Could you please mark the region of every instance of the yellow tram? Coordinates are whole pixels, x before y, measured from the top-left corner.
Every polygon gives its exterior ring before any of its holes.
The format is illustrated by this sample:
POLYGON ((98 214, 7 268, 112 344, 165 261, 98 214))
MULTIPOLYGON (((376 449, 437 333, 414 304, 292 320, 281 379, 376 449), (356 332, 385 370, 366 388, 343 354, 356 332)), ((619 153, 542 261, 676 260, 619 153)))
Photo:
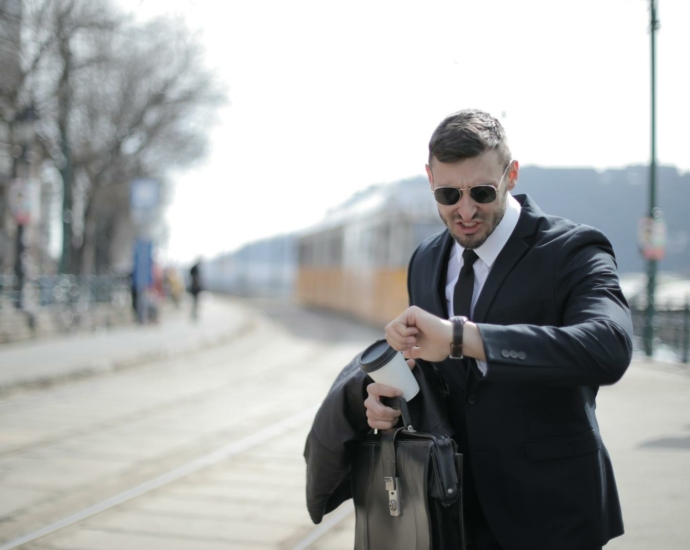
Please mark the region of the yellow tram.
POLYGON ((373 324, 384 325, 407 307, 407 265, 414 248, 426 238, 444 228, 440 219, 426 178, 420 176, 394 183, 374 186, 353 196, 348 202, 330 212, 324 221, 305 231, 298 237, 298 265, 295 289, 298 300, 303 304, 346 313, 373 324))

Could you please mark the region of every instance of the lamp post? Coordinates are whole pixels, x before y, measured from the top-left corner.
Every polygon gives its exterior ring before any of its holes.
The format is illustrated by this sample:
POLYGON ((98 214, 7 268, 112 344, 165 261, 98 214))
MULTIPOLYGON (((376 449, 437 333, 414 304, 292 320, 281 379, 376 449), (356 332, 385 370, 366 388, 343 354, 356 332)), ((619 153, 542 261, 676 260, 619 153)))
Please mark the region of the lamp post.
MULTIPOLYGON (((649 205, 648 216, 653 221, 659 219, 661 214, 656 204, 657 200, 656 193, 656 106, 656 51, 655 38, 659 23, 656 10, 657 6, 657 0, 650 0, 650 21, 651 55, 651 141, 650 177, 649 194, 649 205)), ((647 305, 643 337, 645 354, 650 358, 653 353, 655 302, 655 293, 657 269, 657 260, 654 256, 647 259, 647 305)))
POLYGON ((28 184, 30 173, 30 161, 29 154, 35 135, 35 123, 38 117, 32 105, 24 108, 16 117, 13 122, 13 136, 16 143, 13 166, 13 174, 16 191, 14 195, 14 216, 17 227, 16 232, 15 259, 14 269, 16 280, 15 308, 22 309, 23 305, 24 263, 24 227, 29 220, 26 206, 29 199, 27 195, 29 191, 28 184))

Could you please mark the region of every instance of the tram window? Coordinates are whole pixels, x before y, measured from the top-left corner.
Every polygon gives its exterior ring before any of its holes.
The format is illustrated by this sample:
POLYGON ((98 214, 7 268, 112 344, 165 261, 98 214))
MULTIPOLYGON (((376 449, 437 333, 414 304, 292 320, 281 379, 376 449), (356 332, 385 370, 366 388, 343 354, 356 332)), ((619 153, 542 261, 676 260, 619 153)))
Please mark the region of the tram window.
POLYGON ((300 265, 314 265, 314 248, 313 243, 309 240, 305 239, 299 243, 298 256, 298 260, 300 265))
POLYGON ((342 264, 343 256, 343 241, 342 234, 339 232, 333 234, 330 239, 329 254, 329 265, 333 265, 337 266, 342 264))

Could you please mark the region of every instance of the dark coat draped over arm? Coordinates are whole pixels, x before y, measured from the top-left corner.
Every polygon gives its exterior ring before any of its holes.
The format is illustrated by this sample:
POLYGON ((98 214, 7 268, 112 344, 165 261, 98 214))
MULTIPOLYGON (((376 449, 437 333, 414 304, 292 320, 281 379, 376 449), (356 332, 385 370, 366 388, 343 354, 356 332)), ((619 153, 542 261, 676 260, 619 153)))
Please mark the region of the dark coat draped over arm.
MULTIPOLYGON (((373 382, 359 367, 357 356, 340 372, 317 413, 307 438, 304 454, 307 466, 307 482, 306 487, 307 507, 312 521, 317 524, 321 522, 324 515, 334 510, 343 502, 352 497, 350 482, 350 465, 352 448, 369 433, 364 402, 367 396, 366 387, 373 382)), ((446 391, 445 385, 438 377, 433 367, 428 364, 420 364, 412 370, 420 387, 420 393, 408 403, 413 424, 418 431, 431 432, 450 436, 452 432, 447 420, 443 397, 446 391)))

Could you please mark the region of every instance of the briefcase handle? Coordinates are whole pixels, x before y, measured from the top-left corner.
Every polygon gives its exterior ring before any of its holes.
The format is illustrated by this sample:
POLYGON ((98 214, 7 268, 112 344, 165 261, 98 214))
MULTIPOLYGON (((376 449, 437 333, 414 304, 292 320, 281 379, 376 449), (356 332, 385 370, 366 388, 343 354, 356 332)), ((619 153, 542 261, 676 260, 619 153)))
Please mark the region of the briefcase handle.
POLYGON ((403 397, 387 397, 381 396, 381 403, 391 408, 401 411, 401 416, 404 429, 410 432, 415 432, 412 423, 406 399, 403 397))

